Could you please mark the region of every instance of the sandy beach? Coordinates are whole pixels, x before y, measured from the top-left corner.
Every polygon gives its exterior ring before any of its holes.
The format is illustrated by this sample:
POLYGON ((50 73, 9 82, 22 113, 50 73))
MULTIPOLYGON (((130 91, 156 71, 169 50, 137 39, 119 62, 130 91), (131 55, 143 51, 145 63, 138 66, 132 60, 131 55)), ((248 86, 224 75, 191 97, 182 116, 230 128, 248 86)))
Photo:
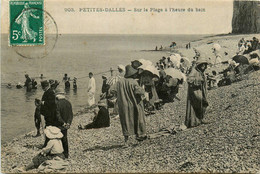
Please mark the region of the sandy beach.
MULTIPOLYGON (((69 165, 66 169, 58 172, 67 172, 72 173, 87 172, 91 173, 96 172, 171 172, 220 172, 231 173, 236 172, 255 173, 260 171, 260 130, 259 107, 259 82, 260 70, 245 76, 242 81, 236 82, 229 86, 222 87, 209 91, 208 95, 209 103, 205 118, 209 123, 198 127, 180 131, 173 135, 164 136, 147 140, 142 142, 137 142, 133 136, 130 140, 130 147, 126 148, 122 148, 124 138, 123 137, 119 118, 112 118, 110 127, 106 128, 89 130, 78 130, 78 124, 85 124, 91 121, 93 117, 93 113, 83 113, 75 115, 71 127, 68 132, 70 157, 68 158, 69 165)), ((16 172, 18 168, 30 163, 32 158, 40 151, 39 147, 43 144, 44 140, 43 136, 35 138, 36 132, 31 132, 14 139, 8 143, 2 144, 1 149, 2 160, 1 169, 2 173, 16 172)), ((186 106, 186 97, 187 87, 185 83, 180 89, 178 96, 181 100, 176 100, 172 103, 165 104, 162 110, 156 111, 155 115, 150 115, 146 117, 147 134, 151 134, 157 132, 161 129, 180 125, 184 122, 186 106)), ((243 37, 247 40, 254 36, 260 39, 260 35, 236 35, 214 36, 191 42, 191 47, 195 47, 207 55, 213 58, 212 47, 212 43, 219 43, 222 47, 221 54, 224 60, 230 58, 236 53, 238 40, 243 37), (224 55, 225 51, 229 55, 224 55)), ((180 48, 179 52, 190 59, 195 55, 193 49, 180 48)), ((38 173, 37 168, 29 172, 32 173, 38 173)))

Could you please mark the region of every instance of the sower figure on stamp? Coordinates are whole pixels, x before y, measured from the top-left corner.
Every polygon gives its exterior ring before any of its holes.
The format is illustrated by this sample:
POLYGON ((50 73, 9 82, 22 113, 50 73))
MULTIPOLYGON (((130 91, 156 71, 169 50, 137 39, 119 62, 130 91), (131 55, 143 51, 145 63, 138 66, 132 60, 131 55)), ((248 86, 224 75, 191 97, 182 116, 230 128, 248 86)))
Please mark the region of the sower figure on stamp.
POLYGON ((64 151, 63 153, 64 153, 65 158, 68 158, 69 154, 69 151, 67 133, 68 129, 69 129, 73 119, 73 115, 72 106, 70 102, 66 99, 63 92, 57 92, 56 95, 56 112, 57 122, 56 124, 58 128, 60 128, 63 135, 62 139, 61 139, 64 151))
POLYGON ((136 135, 136 139, 139 141, 145 140, 147 138, 146 133, 145 116, 144 109, 144 105, 142 100, 142 96, 144 96, 145 92, 143 88, 139 86, 139 85, 136 79, 135 79, 137 75, 138 70, 134 69, 131 65, 127 65, 126 67, 126 71, 125 78, 121 78, 114 87, 114 89, 110 89, 112 93, 113 91, 117 93, 118 104, 119 110, 119 115, 123 133, 125 140, 127 146, 128 138, 131 135, 136 135))
POLYGON ((32 17, 36 19, 39 19, 39 16, 35 16, 32 12, 34 11, 34 9, 30 9, 30 7, 28 3, 25 3, 24 8, 20 15, 19 15, 15 21, 17 24, 21 24, 21 26, 22 34, 21 39, 25 40, 22 42, 28 42, 28 40, 33 40, 34 43, 36 41, 37 33, 38 32, 36 32, 30 28, 30 24, 29 20, 31 16, 32 17))
MULTIPOLYGON (((41 82, 42 88, 44 91, 44 93, 42 97, 41 104, 41 113, 44 117, 45 121, 45 127, 50 126, 55 126, 55 120, 56 108, 55 97, 55 93, 53 89, 49 87, 49 82, 46 80, 41 82)), ((44 148, 47 144, 49 139, 46 136, 45 142, 43 146, 44 148)))
POLYGON ((185 124, 187 128, 195 127, 205 122, 202 121, 204 117, 207 106, 208 108, 207 93, 207 83, 206 78, 204 72, 206 70, 208 62, 205 58, 200 57, 197 61, 196 64, 193 68, 187 79, 188 85, 187 102, 186 109, 186 113, 185 124))

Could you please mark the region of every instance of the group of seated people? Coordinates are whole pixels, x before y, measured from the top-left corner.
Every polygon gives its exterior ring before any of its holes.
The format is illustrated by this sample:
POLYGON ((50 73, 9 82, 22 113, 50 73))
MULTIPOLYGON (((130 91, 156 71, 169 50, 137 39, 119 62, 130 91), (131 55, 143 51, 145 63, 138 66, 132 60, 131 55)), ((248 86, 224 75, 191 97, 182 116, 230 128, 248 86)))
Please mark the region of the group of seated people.
POLYGON ((240 41, 239 39, 238 46, 238 50, 237 54, 241 55, 245 54, 249 54, 249 53, 258 49, 260 49, 260 46, 259 39, 258 39, 255 37, 253 37, 252 40, 245 40, 243 37, 240 41))
POLYGON ((207 73, 208 85, 209 89, 211 89, 217 87, 229 85, 232 83, 241 79, 242 75, 247 74, 252 71, 256 71, 260 69, 259 52, 260 54, 260 45, 259 40, 255 37, 252 38, 254 39, 245 41, 243 37, 238 43, 239 51, 238 53, 237 51, 237 55, 227 61, 221 62, 224 63, 228 63, 228 67, 222 71, 218 72, 214 70, 210 73, 207 73), (246 61, 239 61, 239 59, 243 59, 246 61), (233 58, 237 57, 237 59, 233 58))

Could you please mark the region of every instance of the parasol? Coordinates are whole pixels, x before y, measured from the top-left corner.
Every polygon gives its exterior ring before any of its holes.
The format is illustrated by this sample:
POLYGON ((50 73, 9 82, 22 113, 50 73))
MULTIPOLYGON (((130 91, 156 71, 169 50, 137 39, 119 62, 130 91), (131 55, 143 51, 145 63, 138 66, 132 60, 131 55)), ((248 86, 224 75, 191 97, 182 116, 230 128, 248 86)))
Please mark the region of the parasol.
POLYGON ((222 48, 221 47, 218 43, 214 43, 216 44, 213 44, 213 50, 214 48, 217 52, 218 51, 222 48))
POLYGON ((141 59, 137 60, 141 63, 143 64, 141 65, 152 65, 152 62, 149 60, 141 59))
POLYGON ((180 71, 176 69, 172 68, 169 68, 165 70, 166 75, 168 75, 172 77, 172 78, 176 78, 180 80, 183 79, 185 82, 186 80, 186 76, 180 71))
POLYGON ((144 71, 148 71, 157 76, 160 77, 159 75, 159 71, 152 65, 142 65, 137 69, 143 69, 144 71))
POLYGON ((245 56, 241 55, 237 55, 232 58, 236 63, 245 64, 249 64, 249 62, 247 58, 245 56))

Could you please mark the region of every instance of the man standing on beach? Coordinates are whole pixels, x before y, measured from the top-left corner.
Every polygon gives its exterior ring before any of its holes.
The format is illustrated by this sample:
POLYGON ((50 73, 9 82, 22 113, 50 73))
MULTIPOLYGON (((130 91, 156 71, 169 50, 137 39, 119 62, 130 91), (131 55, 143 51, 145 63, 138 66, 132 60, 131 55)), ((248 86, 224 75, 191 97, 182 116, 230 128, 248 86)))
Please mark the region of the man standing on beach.
POLYGON ((143 141, 147 138, 146 133, 145 116, 144 111, 144 107, 142 99, 142 96, 144 96, 145 92, 143 88, 139 86, 138 82, 136 80, 138 70, 134 69, 131 65, 127 65, 126 67, 126 71, 125 78, 121 78, 114 87, 111 91, 115 91, 117 95, 119 111, 119 115, 123 133, 125 140, 126 146, 128 141, 128 137, 131 135, 136 135, 136 139, 139 141, 143 141))
POLYGON ((96 87, 95 80, 93 76, 93 74, 91 71, 89 74, 90 81, 89 79, 88 90, 87 89, 88 94, 88 103, 89 107, 93 106, 95 103, 95 93, 96 87))
POLYGON ((59 91, 56 95, 56 113, 57 121, 56 126, 61 129, 61 131, 63 135, 62 139, 61 139, 64 151, 63 153, 64 153, 65 158, 68 158, 69 154, 68 140, 67 135, 67 130, 69 129, 73 119, 72 105, 71 104, 67 99, 65 99, 64 93, 60 92, 59 91))
MULTIPOLYGON (((41 113, 44 117, 45 121, 45 127, 50 126, 54 126, 55 124, 55 114, 56 110, 55 97, 55 93, 53 89, 49 87, 49 82, 46 80, 41 82, 42 88, 45 91, 42 97, 41 104, 41 113)), ((44 147, 46 146, 49 140, 46 136, 44 147)))

